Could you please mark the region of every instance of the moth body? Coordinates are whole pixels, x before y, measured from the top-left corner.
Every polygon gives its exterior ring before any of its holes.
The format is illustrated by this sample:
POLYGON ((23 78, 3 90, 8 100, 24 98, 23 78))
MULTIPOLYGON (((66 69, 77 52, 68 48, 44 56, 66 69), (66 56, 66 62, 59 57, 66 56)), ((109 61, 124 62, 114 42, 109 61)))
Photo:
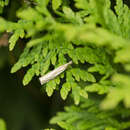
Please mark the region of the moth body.
POLYGON ((72 61, 69 62, 63 65, 58 67, 58 68, 55 69, 50 72, 49 72, 45 75, 39 78, 41 85, 42 85, 49 81, 53 79, 63 72, 65 70, 66 70, 67 67, 71 64, 72 64, 72 61))

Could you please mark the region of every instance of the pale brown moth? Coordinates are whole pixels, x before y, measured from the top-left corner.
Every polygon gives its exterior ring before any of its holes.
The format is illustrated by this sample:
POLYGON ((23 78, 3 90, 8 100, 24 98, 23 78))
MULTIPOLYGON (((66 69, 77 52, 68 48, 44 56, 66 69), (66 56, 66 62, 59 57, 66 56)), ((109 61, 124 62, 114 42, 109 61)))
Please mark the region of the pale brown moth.
POLYGON ((43 76, 39 78, 41 85, 42 85, 51 80, 58 76, 60 74, 67 69, 67 68, 71 63, 72 65, 72 61, 69 61, 69 62, 63 65, 62 65, 55 69, 50 72, 49 72, 43 76))

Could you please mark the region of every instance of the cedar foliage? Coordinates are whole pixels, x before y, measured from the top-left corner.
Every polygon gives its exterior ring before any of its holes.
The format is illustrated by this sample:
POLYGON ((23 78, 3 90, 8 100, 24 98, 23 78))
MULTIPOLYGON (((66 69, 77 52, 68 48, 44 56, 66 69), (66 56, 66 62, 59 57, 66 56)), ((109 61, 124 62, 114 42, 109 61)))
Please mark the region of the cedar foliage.
POLYGON ((0 118, 0 130, 6 130, 6 125, 3 119, 0 118))
MULTIPOLYGON (((62 128, 68 130, 116 130, 130 128, 130 110, 129 112, 130 104, 130 63, 130 51, 129 53, 130 45, 130 10, 128 6, 122 2, 124 0, 115 0, 115 4, 113 8, 110 0, 68 0, 70 1, 62 0, 35 0, 29 1, 27 0, 20 9, 16 12, 17 22, 9 21, 1 17, 0 18, 0 33, 5 32, 11 33, 11 37, 9 39, 9 50, 12 51, 20 38, 27 41, 26 45, 16 64, 15 63, 10 72, 13 73, 24 67, 29 67, 23 79, 23 85, 27 85, 31 81, 34 76, 38 77, 43 75, 57 67, 66 63, 72 60, 73 64, 65 71, 54 79, 49 81, 46 85, 40 87, 46 91, 48 96, 51 96, 55 90, 60 91, 61 98, 65 100, 69 94, 73 98, 75 105, 66 107, 64 112, 59 113, 49 122, 53 124, 57 124, 62 128), (103 111, 103 109, 114 109, 111 111, 103 111), (123 102, 124 105, 120 104, 123 102)), ((4 6, 8 4, 8 1, 4 1, 0 0, 0 7, 1 13, 4 6)))

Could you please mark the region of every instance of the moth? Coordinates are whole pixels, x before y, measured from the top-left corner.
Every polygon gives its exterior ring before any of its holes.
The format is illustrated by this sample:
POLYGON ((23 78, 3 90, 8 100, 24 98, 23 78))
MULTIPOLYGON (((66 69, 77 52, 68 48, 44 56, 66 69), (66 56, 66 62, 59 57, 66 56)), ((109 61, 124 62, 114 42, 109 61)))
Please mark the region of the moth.
POLYGON ((53 79, 59 75, 64 71, 65 71, 70 64, 72 64, 72 61, 69 61, 69 62, 63 65, 62 65, 55 69, 50 72, 49 72, 43 76, 39 78, 41 85, 42 85, 49 81, 53 79))

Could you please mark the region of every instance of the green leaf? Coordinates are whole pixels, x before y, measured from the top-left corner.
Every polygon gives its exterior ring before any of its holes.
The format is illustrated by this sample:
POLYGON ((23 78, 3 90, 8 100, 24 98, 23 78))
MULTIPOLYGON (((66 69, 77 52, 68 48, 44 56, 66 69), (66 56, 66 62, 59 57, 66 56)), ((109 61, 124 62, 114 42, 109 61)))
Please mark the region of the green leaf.
POLYGON ((81 91, 80 89, 80 95, 85 98, 88 98, 88 95, 86 91, 82 89, 81 91))
POLYGON ((0 130, 6 130, 6 125, 4 120, 0 118, 0 130))
POLYGON ((13 50, 16 43, 20 36, 20 38, 23 38, 25 34, 23 29, 20 29, 16 30, 9 40, 9 44, 10 42, 9 46, 9 50, 12 51, 13 50))
POLYGON ((80 79, 84 81, 95 82, 96 82, 96 80, 94 76, 90 73, 85 70, 83 70, 78 68, 74 68, 70 70, 70 71, 77 81, 80 81, 80 79))
POLYGON ((56 88, 57 83, 59 86, 60 80, 58 76, 56 79, 49 81, 46 85, 46 90, 47 94, 49 97, 52 96, 53 93, 56 88))
POLYGON ((63 84, 61 89, 60 92, 62 98, 64 101, 67 97, 67 96, 71 89, 71 83, 68 82, 63 84))
POLYGON ((101 108, 106 109, 112 109, 116 107, 121 101, 123 101, 125 106, 128 108, 130 108, 130 99, 129 101, 130 97, 129 93, 130 91, 130 83, 129 76, 121 74, 116 74, 113 76, 113 80, 116 84, 116 87, 111 89, 110 90, 107 96, 101 104, 101 108))
MULTIPOLYGON (((14 65, 11 69, 11 73, 13 73, 19 70, 23 65, 25 58, 26 57, 27 57, 29 52, 29 48, 25 48, 23 52, 20 57, 20 58, 16 64, 14 64, 14 65)), ((25 67, 25 64, 24 65, 25 67)))
POLYGON ((89 8, 89 4, 88 0, 74 0, 75 2, 76 7, 82 9, 88 10, 89 8))
POLYGON ((24 86, 28 84, 32 79, 35 74, 35 69, 38 69, 36 68, 37 66, 35 63, 32 67, 32 68, 29 69, 25 75, 23 80, 23 84, 24 86))
POLYGON ((110 127, 106 127, 105 130, 118 130, 116 128, 110 127))
POLYGON ((75 16, 74 12, 71 10, 71 8, 64 6, 63 9, 63 11, 66 16, 66 17, 70 18, 74 18, 75 16))
POLYGON ((41 75, 45 74, 48 69, 50 65, 50 60, 48 58, 48 60, 42 63, 41 64, 41 75))
POLYGON ((52 95, 54 91, 53 87, 48 85, 47 84, 46 90, 47 94, 49 97, 52 96, 52 95))
POLYGON ((74 98, 74 102, 77 106, 79 104, 80 100, 80 94, 81 88, 75 83, 71 83, 72 89, 72 94, 74 98))
POLYGON ((9 50, 12 51, 13 50, 16 43, 19 37, 20 36, 16 33, 14 33, 9 40, 9 44, 10 42, 9 46, 9 50))
POLYGON ((55 65, 57 60, 57 56, 56 52, 54 52, 51 57, 51 62, 54 66, 55 65))
POLYGON ((52 8, 55 10, 57 10, 60 6, 62 4, 62 0, 52 0, 52 8))
POLYGON ((105 85, 98 83, 100 84, 96 83, 95 84, 89 85, 85 87, 85 90, 88 92, 97 92, 99 94, 103 94, 108 93, 111 88, 110 86, 105 85))

